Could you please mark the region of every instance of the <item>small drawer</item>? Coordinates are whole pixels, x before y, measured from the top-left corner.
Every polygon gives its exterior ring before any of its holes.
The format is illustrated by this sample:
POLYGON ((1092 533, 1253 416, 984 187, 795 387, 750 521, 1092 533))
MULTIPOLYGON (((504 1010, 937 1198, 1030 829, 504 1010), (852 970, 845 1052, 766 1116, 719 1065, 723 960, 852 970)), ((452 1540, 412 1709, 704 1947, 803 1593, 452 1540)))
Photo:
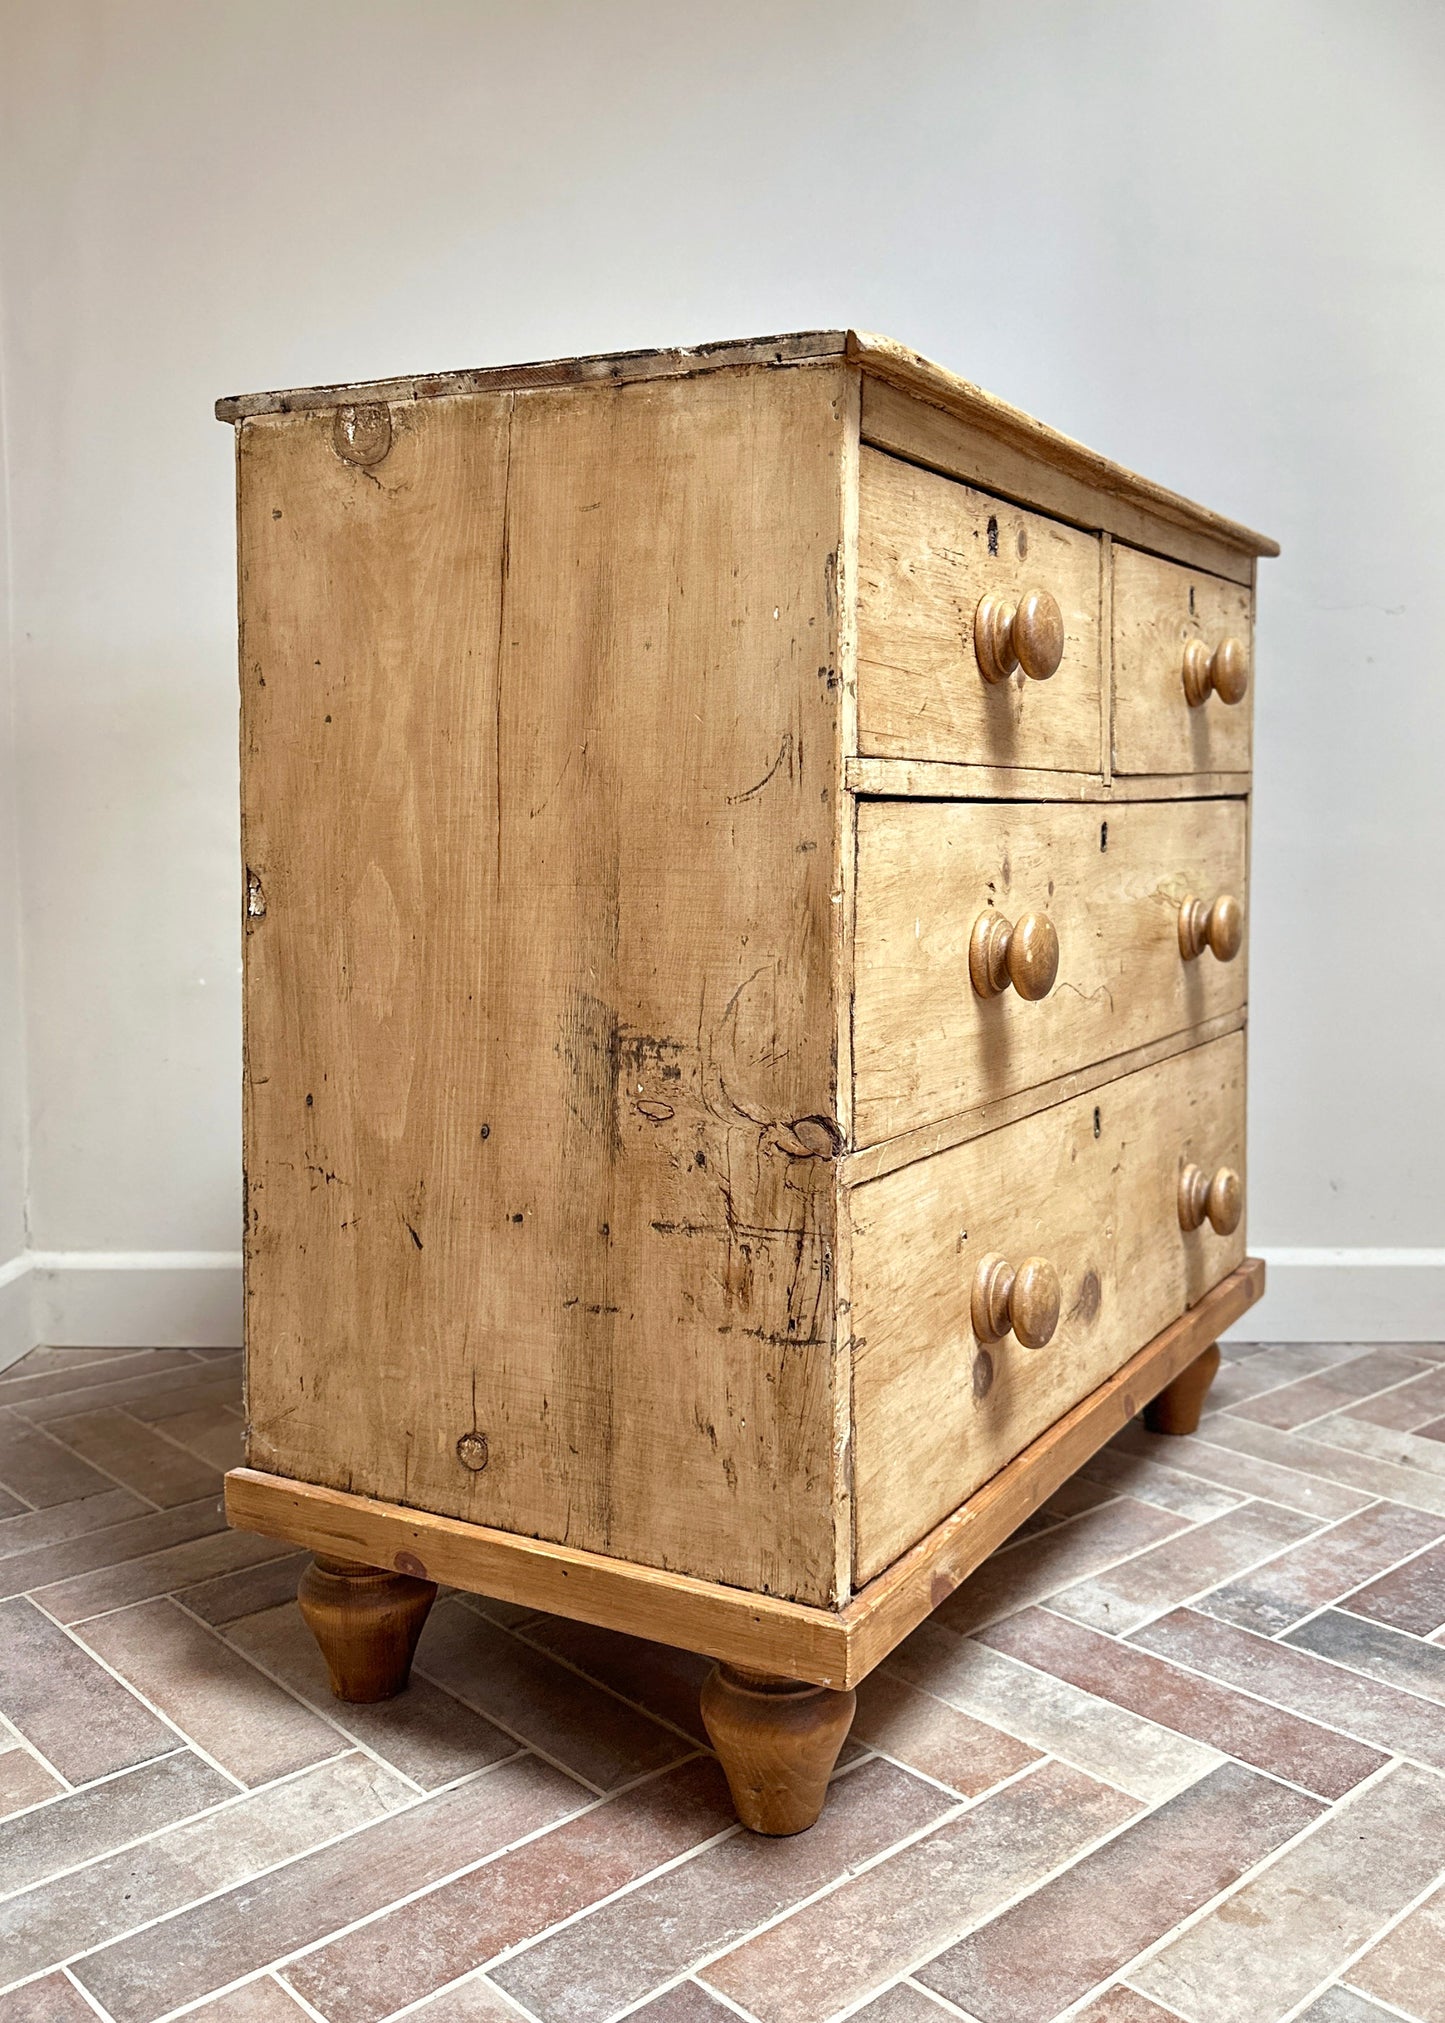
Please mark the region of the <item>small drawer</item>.
POLYGON ((852 1190, 844 1198, 851 1229, 856 1583, 880 1572, 1236 1266, 1244 1258, 1244 1041, 1232 1034, 852 1190), (1049 1339, 1026 1347, 1015 1329, 1042 1331, 1056 1284, 1059 1316, 1049 1339), (1213 1187, 1208 1203, 1227 1230, 1194 1218, 1202 1193, 1213 1187))
POLYGON ((1100 668, 1100 546, 1096 537, 977 492, 952 480, 867 448, 861 452, 858 608, 858 742, 861 755, 1092 773, 1101 770, 1103 746, 1100 668))
POLYGON ((1247 992, 1245 932, 1246 802, 1209 799, 1081 805, 864 800, 858 807, 853 1045, 856 1143, 870 1145, 1181 1032, 1244 1006, 1247 992), (1056 973, 1048 985, 1049 930, 1057 947, 1056 973), (982 937, 991 970, 977 976, 982 937))
POLYGON ((1246 587, 1118 545, 1113 550, 1113 766, 1120 775, 1165 775, 1200 772, 1247 773, 1251 767, 1253 666, 1252 595, 1246 587))

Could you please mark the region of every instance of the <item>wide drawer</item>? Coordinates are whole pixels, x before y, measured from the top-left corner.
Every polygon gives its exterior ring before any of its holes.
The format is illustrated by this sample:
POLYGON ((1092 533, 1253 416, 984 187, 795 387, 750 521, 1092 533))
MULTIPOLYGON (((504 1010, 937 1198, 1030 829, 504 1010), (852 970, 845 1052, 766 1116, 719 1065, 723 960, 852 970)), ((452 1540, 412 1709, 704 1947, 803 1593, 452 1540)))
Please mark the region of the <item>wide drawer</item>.
POLYGON ((1112 636, 1113 650, 1113 766, 1120 775, 1158 775, 1205 772, 1247 772, 1252 762, 1252 596, 1246 587, 1118 545, 1113 550, 1112 636), (1186 652, 1194 663, 1192 704, 1185 680, 1186 652))
POLYGON ((851 1225, 856 1583, 877 1574, 1222 1278, 1244 1257, 1243 1218, 1231 1234, 1181 1226, 1180 1178, 1191 1165, 1211 1178, 1224 1167, 1244 1177, 1244 1041, 1237 1032, 850 1191, 845 1202, 851 1225), (1025 1349, 1013 1332, 986 1345, 974 1331, 973 1284, 980 1262, 994 1254, 1015 1268, 1033 1256, 1048 1261, 1062 1288, 1058 1329, 1043 1347, 1025 1349))
POLYGON ((1205 799, 1085 805, 864 800, 858 806, 853 1046, 856 1143, 869 1145, 1195 1027, 1245 1004, 1247 948, 1225 961, 1208 949, 1187 961, 1180 948, 1180 911, 1185 900, 1246 899, 1246 802, 1205 799), (1047 916, 1058 936, 1058 977, 1045 997, 1029 1001, 1014 986, 980 997, 970 977, 970 940, 980 919, 991 912, 1017 927, 1026 914, 1047 916))
MULTIPOLYGON (((952 480, 867 448, 861 451, 858 610, 858 749, 864 755, 1096 773, 1101 769, 1103 746, 1100 665, 1100 545, 1096 537, 990 497, 952 480), (1006 679, 987 680, 978 656, 975 622, 982 599, 992 597, 1003 620, 1024 605, 1032 592, 1054 601, 1062 624, 1062 656, 1053 675, 1031 679, 1020 664, 1006 679)), ((1035 602, 1007 636, 1023 640, 1026 662, 1048 623, 1035 602)))

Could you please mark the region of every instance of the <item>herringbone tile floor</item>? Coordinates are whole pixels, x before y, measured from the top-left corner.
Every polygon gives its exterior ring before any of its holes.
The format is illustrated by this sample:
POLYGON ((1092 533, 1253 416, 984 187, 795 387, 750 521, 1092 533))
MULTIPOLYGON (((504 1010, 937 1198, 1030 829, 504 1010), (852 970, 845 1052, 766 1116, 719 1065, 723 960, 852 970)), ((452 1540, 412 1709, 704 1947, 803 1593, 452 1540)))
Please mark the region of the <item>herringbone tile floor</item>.
POLYGON ((432 2023, 594 2023, 643 2010, 651 2023, 818 2023, 854 2011, 877 2023, 1052 2023, 1445 2021, 1445 1348, 1268 1347, 1230 1350, 1199 1436, 1170 1442, 1132 1426, 939 1610, 861 1690, 858 1720, 821 1824, 798 1840, 764 1843, 737 1830, 696 1716, 702 1660, 456 1594, 433 1609, 411 1690, 389 1706, 347 1709, 332 1700, 292 1599, 300 1556, 223 1527, 219 1474, 240 1452, 239 1368, 234 1352, 39 1350, 0 1379, 0 1990, 0 2023, 145 2023, 183 2013, 214 2023, 373 2023, 404 2014, 432 2023))

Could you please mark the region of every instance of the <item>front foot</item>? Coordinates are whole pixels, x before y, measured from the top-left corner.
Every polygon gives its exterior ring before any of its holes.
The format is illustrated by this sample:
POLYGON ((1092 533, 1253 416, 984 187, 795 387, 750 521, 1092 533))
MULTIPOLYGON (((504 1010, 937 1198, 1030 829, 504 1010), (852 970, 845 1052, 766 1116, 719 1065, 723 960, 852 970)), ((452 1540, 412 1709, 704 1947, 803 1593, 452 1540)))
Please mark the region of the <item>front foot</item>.
POLYGON ((364 1703, 390 1699, 405 1689, 419 1636, 438 1589, 432 1581, 319 1555, 300 1575, 297 1604, 325 1659, 333 1693, 343 1701, 364 1703))
POLYGON ((1220 1365, 1221 1357, 1218 1345, 1213 1344, 1188 1366, 1145 1408, 1145 1425, 1151 1432, 1172 1435, 1194 1434, 1198 1427, 1205 1398, 1220 1365))
POLYGON ((854 1691, 840 1691, 721 1664, 711 1672, 702 1687, 700 1712, 724 1770, 741 1823, 760 1835, 783 1836, 800 1833, 815 1823, 822 1809, 828 1781, 852 1721, 856 1703, 854 1691))

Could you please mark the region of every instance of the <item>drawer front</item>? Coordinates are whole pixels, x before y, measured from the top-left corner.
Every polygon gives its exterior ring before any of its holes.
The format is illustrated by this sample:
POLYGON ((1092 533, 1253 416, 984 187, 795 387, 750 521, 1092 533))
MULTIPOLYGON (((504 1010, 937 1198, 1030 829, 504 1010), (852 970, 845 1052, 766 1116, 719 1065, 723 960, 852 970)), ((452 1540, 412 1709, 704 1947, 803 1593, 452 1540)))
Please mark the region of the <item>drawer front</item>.
POLYGON ((1113 552, 1113 764, 1120 775, 1158 775, 1200 772, 1248 772, 1251 764, 1253 675, 1252 598, 1248 588, 1117 545, 1113 552), (1226 702, 1216 681, 1229 691, 1229 678, 1215 652, 1225 640, 1237 641, 1247 686, 1238 701, 1226 702), (1184 676, 1186 647, 1198 660, 1205 699, 1191 706, 1184 676))
POLYGON ((850 1191, 846 1204, 851 1222, 856 1582, 881 1571, 1243 1260, 1243 1218, 1232 1234, 1181 1227, 1179 1188, 1186 1168, 1244 1173, 1244 1041, 1235 1033, 850 1191), (1062 1294, 1057 1330, 1043 1347, 1025 1348, 1013 1332, 986 1343, 974 1330, 972 1285, 981 1261, 994 1254, 1016 1266, 1042 1256, 1055 1270, 1062 1294))
POLYGON ((1246 900, 1246 802, 1212 799, 1099 805, 861 801, 858 810, 853 1046, 856 1143, 871 1144, 1115 1057, 1244 1006, 1247 946, 1225 962, 1208 950, 1185 961, 1179 935, 1181 905, 1190 895, 1211 905, 1220 895, 1246 900), (1029 1001, 1014 986, 980 997, 970 977, 970 942, 977 922, 991 911, 1016 928, 1026 914, 1046 915, 1058 935, 1058 977, 1045 997, 1029 1001))
POLYGON ((1100 545, 1097 538, 977 492, 955 481, 866 448, 861 452, 858 615, 858 748, 863 755, 1098 773, 1102 763, 1100 613, 1100 545), (986 680, 978 658, 974 623, 981 600, 992 596, 1006 616, 1033 592, 1046 593, 1058 606, 1063 628, 1063 656, 1051 677, 1031 679, 1020 665, 1005 680, 986 680))

